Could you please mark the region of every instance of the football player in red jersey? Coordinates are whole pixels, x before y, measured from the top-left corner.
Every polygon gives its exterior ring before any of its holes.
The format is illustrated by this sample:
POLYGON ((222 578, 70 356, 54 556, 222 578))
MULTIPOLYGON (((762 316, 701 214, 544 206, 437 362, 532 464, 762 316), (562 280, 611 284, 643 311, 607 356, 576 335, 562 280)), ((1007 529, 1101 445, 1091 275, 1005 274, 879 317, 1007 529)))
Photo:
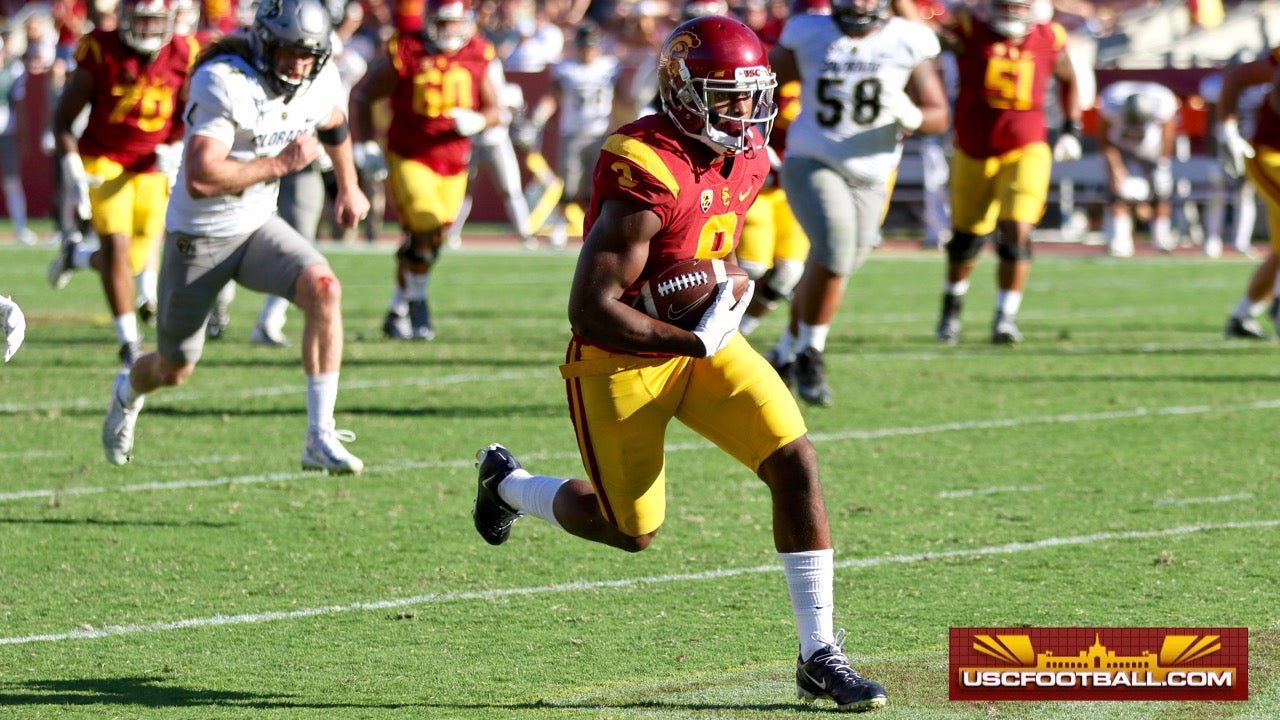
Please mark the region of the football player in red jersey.
POLYGON ((390 97, 391 113, 386 156, 391 194, 397 216, 407 237, 397 253, 396 285, 382 331, 388 338, 430 340, 435 336, 428 308, 428 282, 448 229, 457 218, 465 196, 472 136, 500 122, 498 92, 486 69, 496 53, 491 43, 475 34, 474 15, 468 0, 427 0, 421 34, 399 33, 390 40, 389 53, 375 62, 351 92, 351 124, 357 143, 357 164, 365 167, 382 162, 382 151, 373 139, 372 105, 379 100, 390 97))
POLYGON ((960 75, 954 129, 956 147, 951 166, 952 239, 946 245, 948 260, 942 311, 936 330, 937 341, 952 344, 959 340, 962 303, 986 236, 995 232, 998 296, 990 339, 997 344, 1015 344, 1023 340, 1016 319, 1030 271, 1031 232, 1044 213, 1052 161, 1079 159, 1081 110, 1073 67, 1066 52, 1067 32, 1057 23, 1040 21, 1032 0, 990 0, 986 19, 961 7, 939 33, 945 48, 954 51, 960 75), (1047 141, 1045 98, 1051 75, 1059 84, 1065 124, 1051 152, 1047 141))
POLYGON ((569 312, 572 333, 562 371, 586 479, 568 479, 530 475, 504 446, 494 443, 478 452, 478 491, 473 513, 476 529, 490 545, 507 541, 512 523, 522 514, 534 515, 578 537, 633 553, 646 549, 663 524, 666 512, 665 431, 676 418, 752 470, 769 488, 773 504, 774 540, 790 593, 800 644, 796 681, 800 698, 832 698, 842 710, 869 710, 886 704, 883 687, 856 674, 841 649, 844 633, 833 628, 833 543, 818 470, 818 459, 798 407, 779 376, 736 330, 751 293, 737 300, 725 282, 692 332, 654 319, 630 305, 643 283, 674 262, 687 259, 732 257, 748 210, 771 170, 765 149, 776 110, 772 96, 777 83, 761 41, 745 24, 726 16, 708 16, 685 21, 672 32, 659 53, 658 78, 664 110, 619 128, 606 141, 595 168, 584 243, 570 291, 569 312))
POLYGON ((57 103, 53 126, 69 204, 101 237, 101 247, 96 250, 66 241, 50 268, 49 279, 56 289, 65 286, 74 270, 91 266, 99 272, 118 336, 121 362, 128 368, 141 353, 134 299, 134 276, 141 273, 164 231, 164 217, 169 195, 169 180, 157 167, 157 147, 171 140, 176 109, 181 107, 185 85, 198 48, 193 41, 174 34, 174 12, 169 0, 126 0, 121 4, 119 31, 94 30, 80 39, 76 52, 77 65, 57 103), (71 124, 85 107, 89 107, 88 124, 78 140, 71 124))

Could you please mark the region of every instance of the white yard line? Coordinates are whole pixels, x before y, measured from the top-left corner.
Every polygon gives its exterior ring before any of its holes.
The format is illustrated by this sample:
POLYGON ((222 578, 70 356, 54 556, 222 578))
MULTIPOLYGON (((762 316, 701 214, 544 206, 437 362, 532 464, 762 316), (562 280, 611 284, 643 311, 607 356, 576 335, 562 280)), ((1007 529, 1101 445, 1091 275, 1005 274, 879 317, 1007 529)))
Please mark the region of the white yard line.
MULTIPOLYGON (((351 612, 376 611, 406 607, 478 600, 482 601, 511 596, 523 596, 633 587, 639 585, 705 581, 754 574, 780 572, 780 566, 772 564, 763 566, 612 580, 587 581, 530 587, 433 594, 284 611, 271 611, 191 618, 157 623, 87 628, 61 633, 7 637, 0 638, 0 645, 71 641, 197 628, 253 624, 351 612)), ((1044 538, 1040 540, 949 551, 919 553, 886 557, 858 558, 837 562, 836 568, 861 569, 985 555, 1006 555, 1052 548, 1095 545, 1108 542, 1187 535, 1207 531, 1260 529, 1280 526, 1280 519, 1184 526, 1162 529, 1099 533, 1088 535, 1044 538)))
MULTIPOLYGON (((836 433, 814 433, 809 436, 816 443, 860 440, 1048 424, 1063 424, 1117 420, 1142 417, 1181 416, 1216 412, 1225 413, 1280 409, 1280 399, 1217 406, 1207 405, 1140 408, 1092 413, 1077 413, 958 422, 927 426, 912 426, 849 431, 836 433)), ((252 484, 322 477, 310 472, 297 471, 135 484, 112 487, 75 487, 32 489, 0 493, 0 502, 64 495, 83 495, 110 492, 128 492, 194 488, 238 484, 252 484)), ((464 460, 412 462, 406 461, 367 466, 365 473, 379 473, 438 468, 470 467, 473 463, 468 459, 464 460)), ((577 460, 577 453, 524 453, 521 457, 527 460, 547 459, 577 460)), ((708 448, 707 442, 668 444, 667 452, 699 451, 708 448)), ((971 492, 978 493, 987 492, 979 489, 971 492)))

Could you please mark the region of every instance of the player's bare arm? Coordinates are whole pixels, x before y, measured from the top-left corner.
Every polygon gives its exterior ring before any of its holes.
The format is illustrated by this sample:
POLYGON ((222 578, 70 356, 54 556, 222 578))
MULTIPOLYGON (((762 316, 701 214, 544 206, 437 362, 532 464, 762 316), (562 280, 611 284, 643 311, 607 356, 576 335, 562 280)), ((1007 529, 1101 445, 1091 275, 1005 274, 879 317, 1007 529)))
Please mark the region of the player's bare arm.
POLYGON ((1110 140, 1110 123, 1104 118, 1100 118, 1101 126, 1098 133, 1097 139, 1099 151, 1103 157, 1108 173, 1109 188, 1114 193, 1119 193, 1121 184, 1129 175, 1120 152, 1110 140))
POLYGON ((204 135, 193 135, 186 144, 184 155, 187 189, 195 199, 237 194, 254 185, 279 178, 305 168, 319 156, 319 143, 314 133, 304 133, 292 141, 276 156, 259 158, 249 161, 241 161, 229 157, 230 147, 221 141, 204 135))
POLYGON ((337 189, 335 201, 335 217, 340 226, 349 228, 354 227, 368 214, 371 204, 359 186, 358 176, 354 164, 352 144, 345 114, 335 105, 327 122, 318 128, 318 136, 332 161, 337 189))
POLYGON ((349 106, 349 120, 352 134, 356 142, 373 139, 373 107, 375 103, 392 95, 397 82, 397 75, 390 59, 385 55, 378 58, 351 91, 349 106))
POLYGON ((659 352, 701 357, 706 353, 703 344, 693 333, 654 319, 621 301, 620 296, 640 275, 647 261, 650 241, 661 229, 661 220, 653 211, 614 200, 604 201, 600 213, 583 245, 570 291, 569 320, 575 332, 586 339, 630 352, 659 352))
POLYGON ((91 74, 83 68, 77 68, 67 80, 55 108, 52 127, 59 154, 77 153, 78 143, 72 127, 75 120, 89 103, 93 93, 93 79, 91 74))
POLYGON ((946 132, 951 122, 950 104, 941 80, 941 76, 933 60, 927 60, 914 67, 907 84, 909 94, 921 111, 923 120, 916 133, 921 134, 940 134, 946 132))
POLYGON ((1060 101, 1064 119, 1075 124, 1078 129, 1082 118, 1082 111, 1075 68, 1070 58, 1069 53, 1064 50, 1056 55, 1053 68, 1053 74, 1059 85, 1060 101))

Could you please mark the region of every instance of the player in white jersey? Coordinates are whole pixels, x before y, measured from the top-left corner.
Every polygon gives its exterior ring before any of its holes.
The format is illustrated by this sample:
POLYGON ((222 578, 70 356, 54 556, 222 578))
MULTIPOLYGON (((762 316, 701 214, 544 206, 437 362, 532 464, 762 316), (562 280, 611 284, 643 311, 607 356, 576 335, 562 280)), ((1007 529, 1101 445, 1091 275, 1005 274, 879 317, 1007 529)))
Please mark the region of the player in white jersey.
POLYGON ((1134 254, 1132 209, 1135 205, 1149 203, 1155 212, 1150 225, 1152 245, 1164 252, 1171 252, 1177 245, 1171 229, 1172 199, 1174 188, 1172 164, 1175 147, 1179 101, 1173 91, 1160 83, 1145 81, 1119 81, 1107 86, 1100 95, 1098 144, 1106 166, 1108 189, 1111 197, 1108 239, 1108 253, 1115 257, 1130 257, 1134 254))
MULTIPOLYGON (((1246 255, 1252 255, 1252 239, 1257 217, 1257 200, 1253 185, 1242 177, 1232 179, 1215 164, 1210 175, 1211 195, 1205 211, 1205 238, 1203 252, 1210 257, 1220 257, 1224 246, 1224 234, 1227 204, 1233 206, 1232 245, 1236 252, 1246 255)), ((1269 91, 1268 85, 1254 85, 1242 89, 1237 102, 1237 122, 1242 137, 1253 137, 1257 112, 1269 91)), ((1220 97, 1223 77, 1221 73, 1213 73, 1202 80, 1198 89, 1199 95, 1214 113, 1220 97)))
POLYGON ((345 115, 336 103, 344 96, 337 74, 329 64, 331 20, 320 0, 263 0, 250 30, 216 41, 198 60, 184 114, 186 137, 183 162, 167 212, 165 249, 159 287, 158 351, 146 355, 116 377, 102 433, 104 454, 113 465, 130 461, 136 421, 146 394, 165 386, 179 385, 192 375, 203 350, 206 321, 217 291, 231 279, 253 290, 289 298, 305 313, 301 355, 306 379, 308 426, 302 457, 302 468, 338 473, 359 473, 364 464, 341 445, 355 436, 337 428, 333 418, 343 346, 340 284, 324 257, 294 229, 276 215, 278 180, 315 162, 322 142, 334 164, 337 189, 334 214, 341 225, 351 228, 367 214, 370 203, 359 189, 345 115))
POLYGON ((526 248, 533 249, 537 247, 537 240, 530 225, 530 210, 522 187, 520 167, 512 140, 512 123, 516 113, 522 112, 525 106, 523 92, 519 85, 507 82, 501 59, 494 57, 488 68, 489 75, 498 93, 500 116, 498 124, 473 136, 466 193, 457 218, 447 231, 447 243, 450 248, 460 247, 462 231, 473 205, 473 193, 480 170, 484 168, 502 196, 508 218, 526 248))
POLYGON ((787 150, 780 179, 796 217, 812 244, 793 302, 793 327, 785 331, 769 358, 785 379, 793 378, 801 398, 812 404, 829 404, 833 396, 825 378, 823 356, 827 334, 841 302, 848 277, 860 267, 877 242, 892 179, 901 154, 903 133, 937 134, 946 131, 951 113, 934 61, 941 49, 935 33, 923 24, 890 15, 890 0, 833 0, 831 15, 796 15, 789 20, 769 59, 781 85, 797 77, 801 82, 800 113, 789 128, 787 150))
POLYGON ((559 150, 558 170, 564 182, 564 190, 552 220, 551 243, 553 247, 564 247, 567 241, 567 208, 572 204, 585 209, 589 200, 592 169, 611 128, 615 88, 622 70, 618 58, 604 55, 602 45, 602 32, 596 24, 586 22, 579 26, 574 36, 574 55, 559 62, 551 69, 551 87, 537 102, 531 114, 531 120, 535 128, 541 128, 558 110, 559 150))

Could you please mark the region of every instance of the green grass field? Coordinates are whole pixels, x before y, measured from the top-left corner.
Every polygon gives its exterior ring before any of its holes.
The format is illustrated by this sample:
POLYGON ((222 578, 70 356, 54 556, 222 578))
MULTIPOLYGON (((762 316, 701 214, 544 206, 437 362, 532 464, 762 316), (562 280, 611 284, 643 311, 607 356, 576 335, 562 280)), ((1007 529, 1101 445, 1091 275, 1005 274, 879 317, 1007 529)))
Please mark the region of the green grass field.
MULTIPOLYGON (((0 247, 0 293, 14 295, 29 319, 27 343, 0 376, 0 717, 170 719, 436 718, 562 720, 609 718, 803 718, 833 709, 794 699, 794 621, 771 539, 768 493, 755 477, 678 424, 669 434, 670 508, 667 525, 649 550, 634 556, 575 540, 534 519, 523 519, 500 549, 484 545, 471 526, 475 452, 500 440, 536 473, 580 474, 557 364, 563 356, 572 255, 465 246, 442 260, 431 282, 438 339, 399 345, 378 336, 393 267, 389 250, 329 249, 345 290, 346 350, 337 422, 360 436, 350 446, 368 465, 358 479, 300 472, 305 410, 297 351, 256 348, 247 342, 261 296, 241 291, 227 339, 211 346, 189 384, 152 395, 139 423, 134 463, 118 469, 104 462, 98 434, 116 361, 114 336, 96 275, 81 274, 60 294, 45 284, 50 248, 0 247)), ((853 280, 826 353, 837 405, 804 411, 820 453, 837 548, 837 624, 848 629, 850 659, 890 692, 885 718, 1272 718, 1280 716, 1280 475, 1273 455, 1280 411, 1280 366, 1275 343, 1224 342, 1220 329, 1253 266, 1240 260, 1074 258, 1040 253, 1021 316, 1026 344, 1005 349, 987 344, 995 261, 985 255, 969 299, 963 344, 945 349, 931 340, 943 271, 941 255, 875 255, 853 280), (1248 626, 1251 637, 1250 701, 1242 703, 952 703, 946 698, 949 626, 1248 626)), ((751 337, 767 349, 781 327, 779 316, 751 337)), ((301 317, 293 310, 286 331, 297 342, 301 317)))

